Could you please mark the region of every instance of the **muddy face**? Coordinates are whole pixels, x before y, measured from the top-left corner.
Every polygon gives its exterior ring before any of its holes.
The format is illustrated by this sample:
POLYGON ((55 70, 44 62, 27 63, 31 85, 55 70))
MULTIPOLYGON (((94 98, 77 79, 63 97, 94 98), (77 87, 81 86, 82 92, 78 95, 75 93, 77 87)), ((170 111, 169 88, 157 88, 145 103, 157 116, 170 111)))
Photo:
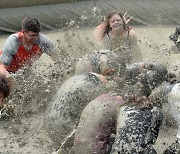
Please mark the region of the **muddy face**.
POLYGON ((53 99, 50 103, 45 113, 45 127, 49 135, 57 145, 60 145, 66 136, 75 128, 77 123, 78 123, 81 112, 84 108, 89 102, 100 94, 105 92, 104 85, 104 78, 101 76, 96 76, 95 74, 87 73, 88 74, 77 75, 72 77, 66 81, 64 83, 60 88, 53 99), (97 77, 101 77, 100 79, 97 77), (103 82, 100 81, 102 80, 103 82))
POLYGON ((81 116, 75 135, 74 145, 75 147, 75 153, 79 154, 82 153, 90 154, 94 153, 103 154, 108 153, 111 148, 111 138, 110 136, 116 132, 116 125, 117 109, 124 104, 124 101, 121 96, 114 96, 110 94, 102 94, 89 103, 84 109, 81 115, 81 116))

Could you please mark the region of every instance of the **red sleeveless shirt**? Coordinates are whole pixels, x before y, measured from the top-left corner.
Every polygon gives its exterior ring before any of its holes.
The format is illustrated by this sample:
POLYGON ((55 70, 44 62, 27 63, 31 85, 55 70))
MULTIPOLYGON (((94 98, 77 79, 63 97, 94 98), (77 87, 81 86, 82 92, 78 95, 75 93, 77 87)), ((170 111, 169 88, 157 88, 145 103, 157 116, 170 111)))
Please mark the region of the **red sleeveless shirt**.
POLYGON ((21 41, 22 43, 22 36, 24 35, 23 32, 19 32, 18 34, 18 38, 20 42, 20 45, 16 53, 13 57, 11 64, 5 68, 10 72, 15 72, 26 64, 30 63, 32 59, 36 57, 40 57, 42 54, 42 52, 39 46, 35 44, 33 46, 31 50, 32 51, 26 51, 26 50, 22 44, 21 41))

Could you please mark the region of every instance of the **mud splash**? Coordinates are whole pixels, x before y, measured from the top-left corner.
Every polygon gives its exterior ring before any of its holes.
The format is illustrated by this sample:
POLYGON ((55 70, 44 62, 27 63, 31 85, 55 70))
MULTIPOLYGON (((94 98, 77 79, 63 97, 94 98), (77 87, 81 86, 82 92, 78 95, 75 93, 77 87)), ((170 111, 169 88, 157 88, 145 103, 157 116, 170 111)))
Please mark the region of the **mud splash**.
MULTIPOLYGON (((30 67, 20 70, 16 75, 12 75, 14 80, 14 90, 7 101, 7 106, 13 106, 14 113, 13 117, 8 120, 0 120, 0 131, 1 135, 0 140, 0 152, 7 154, 22 154, 26 153, 47 154, 53 152, 54 148, 51 139, 47 135, 44 129, 44 111, 47 105, 64 81, 73 75, 75 61, 83 55, 94 52, 94 50, 99 48, 92 38, 92 30, 87 29, 85 30, 73 30, 65 32, 51 33, 47 34, 50 38, 60 44, 59 62, 55 63, 46 55, 44 55, 30 67)), ((166 65, 172 64, 176 60, 180 58, 179 54, 168 52, 172 45, 168 38, 169 36, 174 30, 175 25, 173 28, 158 28, 138 27, 135 28, 139 41, 139 42, 145 61, 156 61, 166 65)), ((174 126, 168 133, 167 129, 162 129, 156 145, 159 153, 174 141, 176 134, 174 126)))

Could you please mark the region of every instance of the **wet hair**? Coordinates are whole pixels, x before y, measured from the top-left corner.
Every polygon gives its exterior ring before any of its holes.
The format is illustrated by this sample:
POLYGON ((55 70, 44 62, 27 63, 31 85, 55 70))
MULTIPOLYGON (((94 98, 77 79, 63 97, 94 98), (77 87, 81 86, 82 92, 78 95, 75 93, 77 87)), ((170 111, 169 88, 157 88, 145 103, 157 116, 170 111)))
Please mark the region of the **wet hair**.
POLYGON ((5 98, 9 96, 11 89, 12 84, 10 79, 6 77, 5 76, 0 74, 0 92, 3 96, 5 98))
POLYGON ((22 22, 22 30, 27 31, 31 31, 37 33, 41 32, 40 31, 40 24, 38 20, 32 17, 29 17, 25 18, 22 22))
POLYGON ((99 41, 103 39, 102 38, 106 35, 104 34, 109 34, 109 32, 113 29, 111 29, 109 20, 110 20, 112 16, 116 14, 120 16, 123 22, 124 29, 128 31, 129 30, 131 29, 127 26, 127 25, 124 17, 122 13, 117 11, 112 11, 114 12, 109 13, 105 19, 97 28, 97 34, 98 32, 97 36, 98 34, 97 38, 98 36, 99 38, 98 37, 99 41))

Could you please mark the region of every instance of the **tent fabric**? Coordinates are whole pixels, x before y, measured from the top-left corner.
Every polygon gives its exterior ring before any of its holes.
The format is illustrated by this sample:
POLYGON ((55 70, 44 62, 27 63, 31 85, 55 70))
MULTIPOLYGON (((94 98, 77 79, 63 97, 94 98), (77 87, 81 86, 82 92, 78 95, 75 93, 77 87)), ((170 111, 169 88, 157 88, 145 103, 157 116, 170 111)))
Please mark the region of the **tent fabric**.
POLYGON ((0 30, 8 32, 14 32, 21 29, 21 23, 22 19, 28 16, 32 16, 36 18, 40 21, 42 26, 42 30, 52 30, 72 27, 77 26, 77 27, 84 26, 95 26, 110 12, 114 10, 118 10, 123 13, 127 12, 130 17, 133 16, 131 24, 148 25, 146 26, 153 25, 180 25, 180 10, 179 8, 180 4, 180 0, 112 0, 105 0, 83 1, 73 2, 73 0, 52 0, 52 4, 46 5, 39 5, 39 4, 32 6, 21 7, 3 8, 0 9, 0 20, 1 18, 0 26, 0 30))
POLYGON ((23 7, 31 6, 46 5, 54 4, 63 3, 67 3, 81 1, 83 0, 17 0, 16 2, 12 2, 12 0, 3 0, 0 5, 0 8, 8 8, 23 7))
POLYGON ((85 2, 67 3, 58 4, 46 5, 44 5, 27 7, 13 8, 4 9, 0 9, 0 20, 1 18, 0 26, 0 30, 3 31, 10 32, 14 32, 21 29, 21 23, 24 18, 29 16, 37 18, 40 21, 42 30, 52 30, 59 29, 65 27, 77 25, 80 23, 82 26, 84 20, 85 21, 92 19, 91 14, 92 16, 91 10, 93 7, 93 2, 89 1, 85 2))

